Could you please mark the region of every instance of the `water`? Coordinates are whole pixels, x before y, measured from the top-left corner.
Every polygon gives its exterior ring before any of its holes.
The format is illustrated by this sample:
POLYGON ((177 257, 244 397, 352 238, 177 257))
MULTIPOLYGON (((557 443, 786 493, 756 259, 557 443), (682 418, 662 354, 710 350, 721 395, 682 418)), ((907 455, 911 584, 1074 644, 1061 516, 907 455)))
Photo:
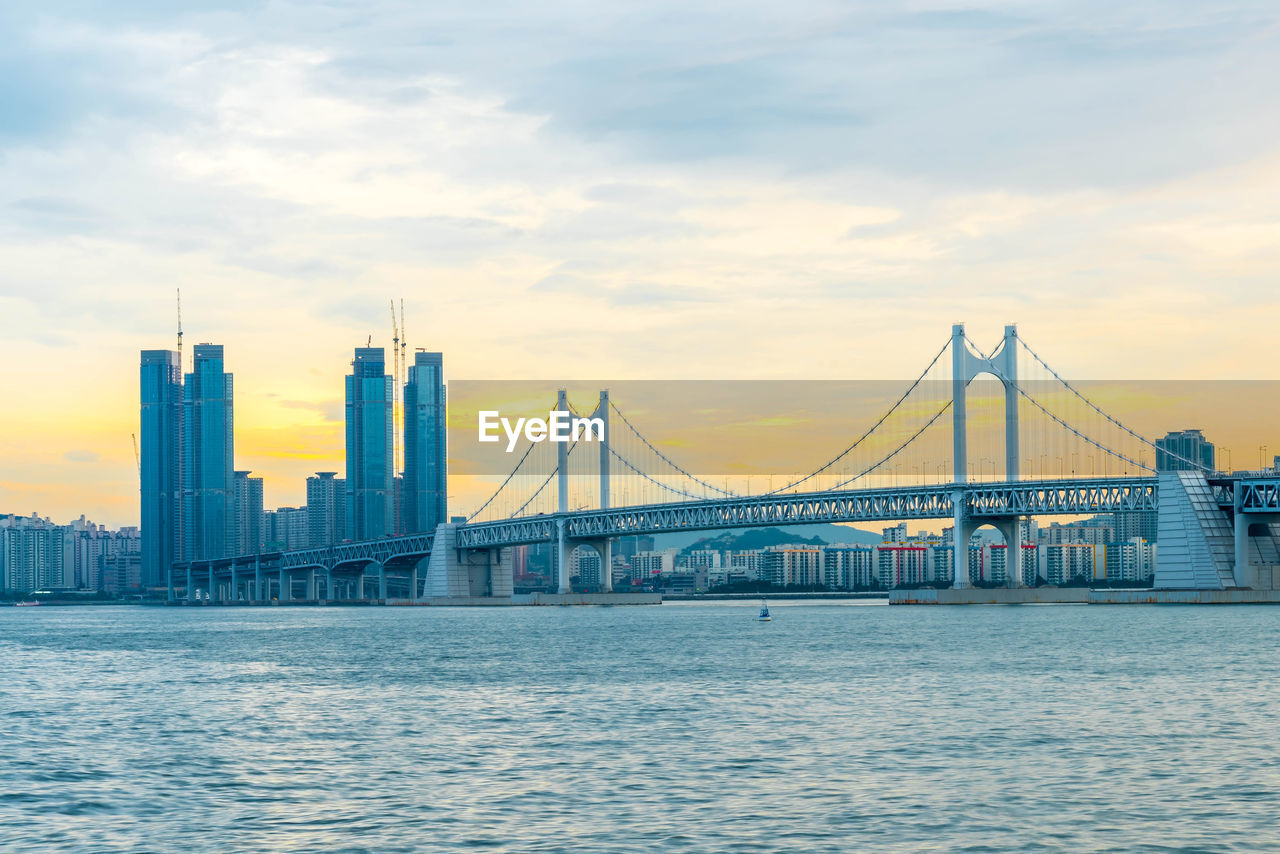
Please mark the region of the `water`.
POLYGON ((893 608, 883 605, 775 604, 773 623, 756 623, 757 602, 606 608, 417 609, 375 608, 0 608, 0 850, 11 851, 866 851, 1280 851, 1280 684, 1279 609, 1264 607, 1001 607, 893 608))

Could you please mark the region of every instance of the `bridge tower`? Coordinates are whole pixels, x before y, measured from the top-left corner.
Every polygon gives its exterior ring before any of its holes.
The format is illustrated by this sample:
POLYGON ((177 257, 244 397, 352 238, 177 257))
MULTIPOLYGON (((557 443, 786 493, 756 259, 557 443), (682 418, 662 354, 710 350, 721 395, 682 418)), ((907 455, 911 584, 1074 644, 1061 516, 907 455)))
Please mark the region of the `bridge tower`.
MULTIPOLYGON (((1006 325, 1002 342, 991 356, 983 357, 974 353, 968 346, 963 324, 954 324, 952 332, 953 378, 953 448, 954 472, 953 587, 968 588, 968 540, 977 526, 968 516, 966 499, 967 489, 967 385, 980 374, 991 374, 1002 382, 1005 396, 1005 429, 1006 479, 1013 482, 1019 479, 1019 444, 1017 366, 1018 343, 1016 325, 1006 325)), ((1020 527, 1016 516, 1008 520, 991 520, 1005 535, 1008 552, 1006 559, 1013 566, 1006 570, 1017 586, 1021 586, 1022 558, 1020 527)))
MULTIPOLYGON (((609 421, 609 391, 605 389, 599 392, 599 400, 595 415, 602 420, 604 425, 600 442, 599 479, 600 509, 607 510, 610 506, 610 483, 611 461, 609 421)), ((604 537, 597 548, 601 559, 600 591, 605 592, 612 592, 612 567, 611 540, 604 537)))
MULTIPOLYGON (((565 516, 569 509, 569 476, 568 467, 569 445, 560 441, 557 445, 558 517, 556 522, 557 530, 557 547, 556 551, 558 582, 557 589, 560 594, 570 593, 568 550, 565 532, 565 516)), ((569 412, 566 388, 560 388, 557 394, 556 411, 569 412)))

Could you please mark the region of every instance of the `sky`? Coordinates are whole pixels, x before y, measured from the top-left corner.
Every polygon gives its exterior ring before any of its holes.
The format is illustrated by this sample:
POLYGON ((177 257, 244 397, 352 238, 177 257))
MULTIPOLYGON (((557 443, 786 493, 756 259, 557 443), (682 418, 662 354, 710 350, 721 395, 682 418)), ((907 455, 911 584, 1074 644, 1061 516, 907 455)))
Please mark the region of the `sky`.
MULTIPOLYGON (((752 379, 886 379, 915 377, 960 320, 976 340, 995 341, 1007 321, 1064 375, 1084 379, 1280 379, 1275 340, 1280 324, 1280 10, 1272 3, 637 3, 185 2, 57 2, 0 5, 0 513, 137 523, 138 350, 174 346, 178 287, 186 343, 223 343, 236 381, 237 466, 266 477, 267 507, 301 504, 306 473, 342 467, 342 383, 354 346, 391 340, 390 300, 403 298, 409 346, 444 351, 448 379, 752 379)), ((1258 440, 1280 445, 1272 425, 1259 425, 1258 440)))

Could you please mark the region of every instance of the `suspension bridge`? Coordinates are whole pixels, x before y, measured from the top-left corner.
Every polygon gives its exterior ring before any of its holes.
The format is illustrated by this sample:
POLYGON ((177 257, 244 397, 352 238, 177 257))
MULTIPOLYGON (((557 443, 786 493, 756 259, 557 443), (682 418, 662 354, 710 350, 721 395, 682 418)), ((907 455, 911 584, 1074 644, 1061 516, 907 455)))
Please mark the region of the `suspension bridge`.
MULTIPOLYGON (((605 422, 601 442, 524 443, 512 469, 470 515, 430 532, 315 548, 174 564, 174 582, 185 579, 188 596, 205 580, 213 600, 286 601, 303 582, 306 600, 486 597, 500 599, 512 596, 511 547, 539 544, 553 547, 560 594, 570 592, 570 551, 591 547, 601 556, 601 591, 611 591, 612 543, 623 536, 808 524, 949 519, 954 544, 966 544, 983 525, 999 530, 1010 548, 1021 545, 1021 519, 1040 516, 1152 512, 1171 533, 1158 555, 1178 587, 1248 588, 1258 584, 1258 567, 1280 562, 1273 525, 1280 525, 1280 481, 1273 472, 1228 474, 1154 444, 1053 369, 1010 325, 990 353, 978 348, 959 323, 925 368, 880 414, 851 430, 848 440, 808 471, 757 491, 693 472, 644 433, 608 391, 601 391, 590 412, 582 412, 561 389, 552 408, 605 422), (1157 452, 1164 455, 1173 471, 1156 472, 1157 452), (995 393, 984 395, 974 383, 980 376, 995 393)), ((969 586, 967 548, 953 548, 952 586, 969 586)), ((1021 572, 1012 572, 1010 584, 1021 584, 1021 572)))

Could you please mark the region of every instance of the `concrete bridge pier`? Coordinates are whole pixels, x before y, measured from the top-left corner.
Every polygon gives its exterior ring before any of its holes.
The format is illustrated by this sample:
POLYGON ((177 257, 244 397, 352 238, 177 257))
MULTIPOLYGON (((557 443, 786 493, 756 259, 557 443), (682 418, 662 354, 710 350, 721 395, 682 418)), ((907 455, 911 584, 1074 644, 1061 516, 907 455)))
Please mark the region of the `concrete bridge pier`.
MULTIPOLYGON (((1269 544, 1271 552, 1277 549, 1271 533, 1271 525, 1280 524, 1280 513, 1244 513, 1237 508, 1234 514, 1233 528, 1234 540, 1234 559, 1233 580, 1236 587, 1259 589, 1259 567, 1254 563, 1251 551, 1258 551, 1262 559, 1280 557, 1276 555, 1269 556, 1260 553, 1264 543, 1269 544), (1254 537, 1264 538, 1255 542, 1254 537)), ((1264 587, 1270 588, 1273 580, 1267 579, 1264 587)))
POLYGON ((318 601, 317 576, 315 568, 313 567, 308 570, 306 582, 306 597, 308 601, 318 601))
POLYGON ((557 547, 556 554, 557 560, 558 594, 566 594, 571 592, 569 569, 569 551, 565 536, 565 528, 564 519, 557 519, 557 547))
POLYGON ((185 588, 187 601, 190 602, 194 600, 193 571, 190 563, 188 563, 186 567, 186 586, 185 588))
POLYGON ((600 590, 606 593, 612 592, 612 540, 607 538, 600 541, 597 549, 600 555, 601 565, 600 590))
POLYGON ((385 603, 387 595, 387 581, 385 564, 379 563, 375 563, 377 571, 378 587, 378 602, 385 603))
POLYGON ((264 599, 262 589, 262 585, 263 579, 262 575, 261 560, 259 556, 255 556, 254 565, 254 576, 252 596, 247 598, 258 603, 262 603, 264 599))

